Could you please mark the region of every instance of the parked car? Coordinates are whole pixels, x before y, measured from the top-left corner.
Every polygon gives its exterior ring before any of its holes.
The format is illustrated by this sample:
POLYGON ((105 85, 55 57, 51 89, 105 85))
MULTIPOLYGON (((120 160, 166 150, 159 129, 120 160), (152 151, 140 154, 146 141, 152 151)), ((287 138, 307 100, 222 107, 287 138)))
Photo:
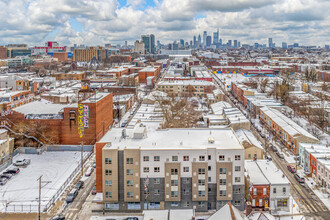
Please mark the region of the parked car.
POLYGON ((96 195, 97 191, 96 190, 96 186, 94 186, 91 193, 92 195, 96 195))
POLYGON ((31 160, 29 159, 23 159, 21 160, 15 160, 17 161, 13 164, 16 166, 26 166, 30 164, 31 160))
POLYGON ((78 181, 76 185, 75 184, 75 189, 79 190, 80 189, 83 187, 84 183, 83 181, 78 181))
POLYGON ((96 162, 94 161, 92 165, 93 168, 96 168, 96 162))
POLYGON ((305 183, 305 179, 299 175, 300 174, 295 173, 294 176, 297 181, 301 184, 304 184, 305 183))
POLYGON ((12 178, 13 175, 11 174, 2 174, 1 173, 0 178, 4 178, 8 179, 8 180, 12 178))
POLYGON ((287 166, 287 167, 290 172, 292 173, 296 173, 296 170, 294 166, 290 165, 287 166))
POLYGON ((1 178, 0 181, 0 185, 5 185, 6 184, 8 180, 5 178, 1 178))
POLYGON ((65 220, 65 216, 61 214, 56 216, 55 215, 52 219, 51 217, 51 220, 65 220))
POLYGON ((73 201, 78 194, 78 190, 76 189, 72 189, 68 195, 66 199, 66 202, 69 203, 73 202, 73 201))
POLYGON ((121 127, 125 127, 128 122, 129 121, 125 120, 124 121, 121 125, 121 127))
POLYGON ((277 146, 271 145, 271 147, 273 151, 273 152, 277 152, 279 150, 275 147, 277 146))
POLYGON ((284 159, 284 154, 280 152, 276 152, 277 156, 282 159, 284 159))
POLYGON ((270 156, 266 156, 266 158, 268 161, 272 161, 272 157, 270 156))
POLYGON ((85 174, 86 178, 87 176, 91 176, 92 172, 93 174, 94 168, 93 167, 89 167, 86 172, 85 174))
POLYGON ((11 174, 15 175, 19 173, 20 171, 20 169, 18 168, 11 168, 13 169, 9 169, 2 174, 11 174))

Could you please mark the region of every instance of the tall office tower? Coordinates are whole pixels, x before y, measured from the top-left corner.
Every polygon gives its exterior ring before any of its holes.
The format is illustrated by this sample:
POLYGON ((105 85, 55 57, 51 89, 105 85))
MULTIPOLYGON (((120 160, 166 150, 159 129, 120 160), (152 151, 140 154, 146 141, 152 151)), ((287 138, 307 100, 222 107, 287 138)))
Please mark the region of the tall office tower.
POLYGON ((219 41, 220 45, 222 45, 222 41, 221 37, 219 41))
POLYGON ((326 51, 329 51, 330 47, 329 45, 325 45, 325 47, 324 47, 326 51))
POLYGON ((199 48, 202 44, 201 39, 201 35, 199 35, 198 38, 198 46, 199 48))
POLYGON ((211 36, 207 36, 206 41, 206 47, 210 47, 212 40, 211 36))
POLYGON ((156 52, 155 43, 155 36, 152 34, 148 35, 143 35, 141 36, 143 43, 144 41, 146 51, 153 54, 156 52))
POLYGON ((207 46, 206 45, 207 31, 204 31, 203 34, 203 46, 207 46))
POLYGON ((126 48, 128 44, 126 40, 125 42, 125 46, 126 48))
POLYGON ((295 48, 299 47, 299 44, 298 43, 294 43, 293 46, 295 48))
POLYGON ((193 42, 191 40, 190 42, 190 48, 194 47, 193 46, 193 42))
POLYGON ((196 36, 194 36, 193 39, 193 45, 195 49, 197 44, 196 36))
POLYGON ((183 47, 184 45, 184 40, 182 39, 180 39, 180 43, 183 47))
POLYGON ((228 40, 228 44, 227 42, 228 47, 232 47, 232 40, 228 40))
POLYGON ((287 49, 287 43, 286 42, 282 42, 282 49, 287 49))
POLYGON ((272 48, 273 46, 273 42, 272 38, 269 38, 268 40, 268 44, 269 48, 272 48))
POLYGON ((214 32, 213 35, 213 44, 215 44, 219 43, 219 30, 216 31, 218 32, 214 32))
POLYGON ((234 40, 234 48, 237 48, 238 46, 238 41, 236 40, 234 40))
POLYGON ((242 47, 241 46, 241 42, 238 42, 238 48, 242 47))

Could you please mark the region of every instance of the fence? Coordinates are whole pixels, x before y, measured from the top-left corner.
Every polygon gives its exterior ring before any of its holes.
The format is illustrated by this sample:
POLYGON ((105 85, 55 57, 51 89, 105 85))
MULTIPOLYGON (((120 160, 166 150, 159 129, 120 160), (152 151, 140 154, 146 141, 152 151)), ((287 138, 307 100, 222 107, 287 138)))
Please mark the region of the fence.
MULTIPOLYGON (((41 212, 47 212, 49 209, 56 201, 59 197, 64 191, 74 178, 81 170, 81 162, 79 162, 79 163, 75 169, 53 196, 46 204, 41 204, 41 212)), ((7 212, 15 212, 19 213, 21 212, 25 213, 32 212, 38 212, 38 205, 26 204, 7 204, 5 210, 7 212)), ((84 164, 88 158, 92 155, 92 152, 88 152, 86 155, 86 153, 84 154, 83 163, 84 164)), ((9 165, 11 164, 10 162, 9 165)))

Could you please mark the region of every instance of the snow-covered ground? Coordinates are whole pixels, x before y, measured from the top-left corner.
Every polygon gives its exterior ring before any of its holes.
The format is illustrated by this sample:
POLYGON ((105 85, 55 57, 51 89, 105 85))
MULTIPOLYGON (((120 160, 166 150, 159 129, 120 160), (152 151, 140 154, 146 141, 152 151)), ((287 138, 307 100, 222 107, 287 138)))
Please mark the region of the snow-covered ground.
MULTIPOLYGON (((39 183, 38 179, 42 174, 42 181, 51 181, 42 183, 42 192, 41 190, 42 199, 41 204, 43 208, 56 193, 78 166, 81 158, 81 152, 65 151, 67 152, 45 152, 41 155, 31 154, 19 154, 14 157, 13 161, 20 159, 31 159, 31 164, 25 168, 20 168, 20 172, 9 180, 6 185, 0 186, 0 212, 34 212, 38 211, 38 203, 39 189, 38 191, 39 183), (6 209, 6 204, 8 205, 6 209)), ((14 167, 12 164, 9 168, 14 167)))
POLYGON ((298 173, 305 178, 305 184, 309 185, 308 186, 317 196, 324 204, 329 210, 330 208, 330 200, 329 196, 330 196, 328 193, 323 193, 321 187, 317 187, 317 185, 312 177, 308 177, 304 174, 304 170, 302 169, 298 169, 297 172, 298 173))

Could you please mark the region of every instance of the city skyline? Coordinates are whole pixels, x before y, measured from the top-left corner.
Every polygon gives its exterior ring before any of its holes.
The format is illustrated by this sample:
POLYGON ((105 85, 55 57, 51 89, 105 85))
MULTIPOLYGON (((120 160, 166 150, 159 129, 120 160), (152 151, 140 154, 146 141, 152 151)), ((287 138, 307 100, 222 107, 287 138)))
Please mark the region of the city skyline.
POLYGON ((330 2, 323 0, 292 0, 274 1, 270 0, 254 1, 220 1, 198 1, 198 0, 179 2, 171 0, 158 1, 146 0, 133 1, 129 0, 123 0, 71 2, 66 0, 56 1, 52 0, 40 1, 21 0, 9 1, 1 0, 0 4, 5 12, 0 15, 2 23, 0 30, 0 45, 15 43, 26 43, 31 46, 44 44, 45 41, 56 41, 63 45, 83 44, 88 45, 102 45, 106 43, 123 44, 126 39, 131 46, 142 34, 154 34, 156 39, 166 44, 182 38, 187 42, 205 31, 213 38, 213 34, 219 27, 219 37, 225 42, 236 39, 242 43, 252 44, 256 42, 268 44, 268 38, 272 38, 278 47, 283 42, 292 43, 296 42, 303 45, 323 46, 330 43, 328 38, 330 23, 330 18, 329 14, 330 2))

